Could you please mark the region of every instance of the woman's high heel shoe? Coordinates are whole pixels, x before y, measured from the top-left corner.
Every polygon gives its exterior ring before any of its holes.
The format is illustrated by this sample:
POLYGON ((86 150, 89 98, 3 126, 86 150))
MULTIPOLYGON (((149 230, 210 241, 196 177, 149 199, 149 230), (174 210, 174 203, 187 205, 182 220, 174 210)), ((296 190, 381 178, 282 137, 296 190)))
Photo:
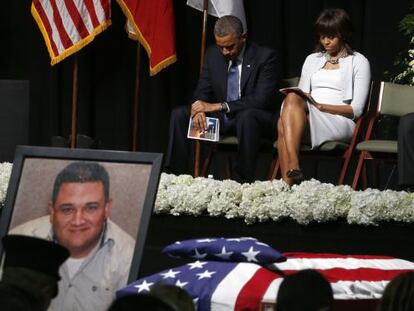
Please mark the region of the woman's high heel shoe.
POLYGON ((295 183, 299 183, 303 181, 304 180, 304 176, 302 170, 298 168, 299 169, 291 169, 287 171, 287 177, 291 178, 293 179, 295 183))

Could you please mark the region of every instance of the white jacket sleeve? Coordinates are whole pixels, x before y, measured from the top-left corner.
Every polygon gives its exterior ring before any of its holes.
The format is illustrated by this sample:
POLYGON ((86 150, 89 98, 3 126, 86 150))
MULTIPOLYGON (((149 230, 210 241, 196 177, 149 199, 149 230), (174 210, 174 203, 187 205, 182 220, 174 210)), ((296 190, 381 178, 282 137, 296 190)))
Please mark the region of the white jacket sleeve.
POLYGON ((353 97, 351 102, 351 106, 353 110, 354 115, 354 119, 358 118, 362 113, 367 100, 370 84, 371 79, 370 66, 369 62, 363 55, 359 54, 354 60, 353 69, 353 97))

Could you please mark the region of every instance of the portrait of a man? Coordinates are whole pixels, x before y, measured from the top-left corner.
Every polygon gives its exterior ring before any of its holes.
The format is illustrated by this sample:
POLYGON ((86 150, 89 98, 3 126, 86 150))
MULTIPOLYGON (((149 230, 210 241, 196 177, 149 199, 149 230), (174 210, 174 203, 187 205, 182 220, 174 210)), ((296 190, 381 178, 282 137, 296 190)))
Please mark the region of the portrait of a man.
POLYGON ((53 241, 67 248, 70 253, 70 257, 62 266, 59 271, 61 278, 58 285, 59 292, 56 298, 52 300, 50 310, 106 310, 115 296, 115 291, 121 288, 127 284, 130 266, 134 251, 135 241, 131 236, 111 220, 112 199, 110 195, 110 180, 108 172, 101 164, 94 162, 72 162, 63 168, 57 175, 54 181, 52 193, 48 206, 48 215, 31 220, 13 228, 9 233, 28 235, 53 241))

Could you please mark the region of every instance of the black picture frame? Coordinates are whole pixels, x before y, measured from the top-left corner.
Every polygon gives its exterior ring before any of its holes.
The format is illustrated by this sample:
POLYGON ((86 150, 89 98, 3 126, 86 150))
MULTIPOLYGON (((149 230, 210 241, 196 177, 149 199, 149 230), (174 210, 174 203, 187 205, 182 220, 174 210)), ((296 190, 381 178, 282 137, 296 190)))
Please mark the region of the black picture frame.
MULTIPOLYGON (((50 174, 53 181, 51 171, 58 171, 70 162, 81 161, 88 161, 97 162, 107 168, 111 179, 118 174, 122 175, 115 178, 117 183, 124 178, 126 183, 118 185, 119 189, 133 189, 131 196, 136 196, 140 199, 129 198, 135 202, 140 201, 140 206, 131 207, 123 206, 123 210, 129 208, 137 213, 137 225, 135 237, 136 242, 128 278, 128 284, 134 281, 138 278, 149 223, 155 202, 162 166, 163 155, 159 153, 153 153, 101 150, 58 148, 52 147, 17 146, 7 193, 0 221, 0 239, 8 233, 15 218, 20 208, 25 210, 25 220, 19 223, 36 218, 35 214, 43 214, 45 211, 38 211, 35 203, 37 198, 32 198, 32 194, 43 191, 35 191, 45 179, 45 175, 50 174), (25 196, 30 200, 30 206, 35 205, 31 212, 33 216, 27 215, 26 208, 21 203, 25 196), (30 178, 27 176, 38 177, 38 182, 30 182, 32 189, 24 180, 30 178), (137 172, 144 172, 139 177, 133 177, 135 168, 137 172), (28 194, 28 188, 33 190, 28 194), (140 190, 145 190, 144 195, 140 190), (137 182, 134 186, 134 178, 137 182)), ((50 197, 51 189, 45 189, 41 195, 50 197)), ((0 259, 3 255, 3 247, 0 242, 0 259)), ((133 213, 129 214, 127 209, 126 213, 129 219, 133 219, 133 213)), ((114 197, 113 217, 116 214, 114 197)), ((111 180, 111 193, 114 184, 111 180)), ((121 228, 125 229, 122 224, 118 223, 121 228)), ((38 202, 38 206, 44 204, 38 202)), ((122 210, 120 205, 118 211, 122 210)))

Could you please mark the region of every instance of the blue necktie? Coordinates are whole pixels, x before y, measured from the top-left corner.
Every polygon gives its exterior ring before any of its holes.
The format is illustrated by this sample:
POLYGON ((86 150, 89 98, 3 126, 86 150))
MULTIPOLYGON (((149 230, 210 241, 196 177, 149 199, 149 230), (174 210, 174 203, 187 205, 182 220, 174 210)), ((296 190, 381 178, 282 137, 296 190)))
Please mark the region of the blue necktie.
POLYGON ((239 99, 239 72, 238 67, 237 60, 233 60, 228 72, 227 83, 227 101, 233 101, 239 99))

